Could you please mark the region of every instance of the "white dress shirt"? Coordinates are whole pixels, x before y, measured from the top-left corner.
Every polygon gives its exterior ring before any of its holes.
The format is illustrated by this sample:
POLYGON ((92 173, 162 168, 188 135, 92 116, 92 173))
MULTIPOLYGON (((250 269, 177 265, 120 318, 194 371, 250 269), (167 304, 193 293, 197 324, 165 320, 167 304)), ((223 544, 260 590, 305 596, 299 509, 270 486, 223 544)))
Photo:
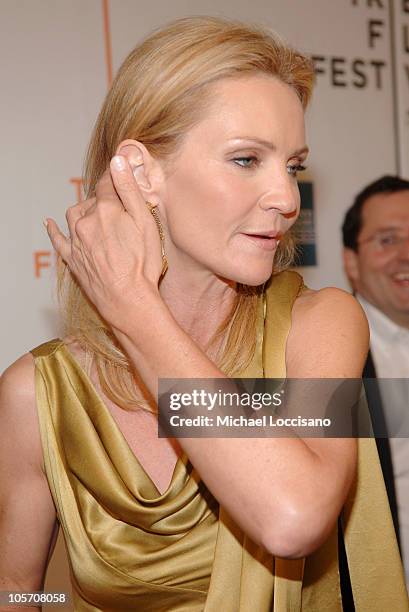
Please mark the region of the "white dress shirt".
MULTIPOLYGON (((388 406, 393 408, 393 414, 403 414, 406 421, 409 408, 409 329, 399 326, 361 296, 356 295, 364 310, 368 319, 370 330, 370 344, 371 352, 378 379, 402 379, 390 382, 378 380, 385 414, 385 418, 388 425, 388 406)), ((409 438, 390 437, 390 444, 398 512, 403 563, 405 568, 406 582, 409 589, 409 438)), ((389 429, 397 433, 397 420, 393 416, 392 425, 389 429)), ((403 428, 407 437, 407 423, 403 428)))

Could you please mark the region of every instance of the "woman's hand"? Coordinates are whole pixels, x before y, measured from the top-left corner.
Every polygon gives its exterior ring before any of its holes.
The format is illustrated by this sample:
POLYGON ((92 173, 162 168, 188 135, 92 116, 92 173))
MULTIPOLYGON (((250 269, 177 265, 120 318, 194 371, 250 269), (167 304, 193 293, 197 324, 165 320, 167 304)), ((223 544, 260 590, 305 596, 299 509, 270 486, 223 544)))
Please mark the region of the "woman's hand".
POLYGON ((53 247, 66 263, 88 297, 106 321, 115 329, 121 330, 122 326, 132 307, 148 293, 157 292, 162 269, 161 244, 157 225, 139 189, 127 159, 122 156, 114 156, 109 167, 96 185, 96 197, 85 201, 69 208, 66 214, 70 237, 65 237, 53 219, 47 219, 47 228, 53 247))

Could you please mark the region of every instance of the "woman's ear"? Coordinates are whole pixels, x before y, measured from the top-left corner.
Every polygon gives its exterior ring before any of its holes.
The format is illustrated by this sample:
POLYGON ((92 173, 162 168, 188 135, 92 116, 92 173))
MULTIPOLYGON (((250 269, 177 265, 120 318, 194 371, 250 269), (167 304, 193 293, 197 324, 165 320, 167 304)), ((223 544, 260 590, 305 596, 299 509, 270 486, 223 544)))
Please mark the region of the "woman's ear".
POLYGON ((116 154, 126 157, 131 167, 139 188, 146 199, 153 204, 159 204, 159 190, 162 177, 162 170, 158 161, 153 158, 145 146, 137 140, 128 139, 121 142, 117 148, 116 154))

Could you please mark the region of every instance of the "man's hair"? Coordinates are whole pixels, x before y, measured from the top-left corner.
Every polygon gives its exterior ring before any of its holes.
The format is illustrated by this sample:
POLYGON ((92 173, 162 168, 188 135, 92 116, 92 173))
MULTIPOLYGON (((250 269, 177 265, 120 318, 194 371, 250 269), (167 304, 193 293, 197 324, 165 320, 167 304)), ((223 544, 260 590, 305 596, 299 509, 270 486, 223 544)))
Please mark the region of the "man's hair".
POLYGON ((402 191, 409 190, 409 181, 396 176, 385 175, 365 187, 356 197, 351 207, 347 210, 342 227, 343 246, 358 251, 358 236, 362 227, 362 212, 363 206, 368 199, 373 196, 379 194, 390 194, 402 191))

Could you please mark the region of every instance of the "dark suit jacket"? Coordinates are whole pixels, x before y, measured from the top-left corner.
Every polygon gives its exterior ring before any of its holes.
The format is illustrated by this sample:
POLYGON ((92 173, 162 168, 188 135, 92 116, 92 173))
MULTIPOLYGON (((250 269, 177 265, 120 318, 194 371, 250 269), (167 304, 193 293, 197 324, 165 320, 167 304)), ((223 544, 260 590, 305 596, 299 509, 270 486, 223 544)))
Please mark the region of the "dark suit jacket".
POLYGON ((377 434, 383 435, 386 430, 385 414, 379 387, 376 381, 376 372, 371 352, 369 352, 363 373, 365 389, 377 447, 390 507, 394 526, 398 542, 400 549, 400 539, 398 515, 393 469, 389 439, 386 437, 377 437, 377 434), (373 379, 370 385, 365 383, 365 379, 373 379))
MULTIPOLYGON (((398 515, 391 454, 389 439, 386 437, 376 437, 377 433, 383 436, 387 430, 386 428, 384 408, 381 397, 379 386, 376 382, 376 373, 371 353, 369 352, 363 373, 364 383, 372 425, 374 433, 385 484, 399 548, 400 544, 398 515), (365 379, 372 379, 371 384, 365 383, 365 379)), ((348 564, 340 521, 339 518, 338 529, 338 545, 340 580, 343 610, 346 612, 354 612, 355 608, 349 574, 348 564)))

